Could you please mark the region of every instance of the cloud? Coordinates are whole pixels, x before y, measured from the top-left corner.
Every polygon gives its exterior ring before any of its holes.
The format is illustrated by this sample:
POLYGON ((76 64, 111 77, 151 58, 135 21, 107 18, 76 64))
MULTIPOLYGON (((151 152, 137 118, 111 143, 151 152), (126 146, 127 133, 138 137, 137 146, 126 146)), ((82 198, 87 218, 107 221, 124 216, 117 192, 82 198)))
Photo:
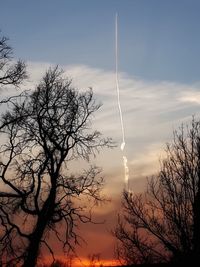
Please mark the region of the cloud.
MULTIPOLYGON (((125 73, 119 73, 120 96, 124 122, 126 141, 125 152, 127 156, 129 164, 133 167, 133 171, 142 165, 153 166, 151 172, 159 166, 155 162, 158 160, 160 152, 155 155, 155 150, 163 150, 163 144, 172 139, 172 130, 184 121, 190 119, 193 114, 198 114, 198 104, 200 104, 200 93, 196 84, 192 85, 181 84, 164 81, 159 81, 151 82, 135 78, 130 76, 125 73)), ((85 90, 92 86, 96 100, 104 104, 96 114, 94 122, 94 127, 101 130, 104 135, 113 137, 119 146, 111 151, 104 151, 96 160, 105 167, 106 172, 110 173, 110 170, 114 168, 123 168, 121 163, 122 155, 119 147, 121 143, 121 129, 117 102, 117 98, 115 82, 115 73, 112 71, 105 71, 102 69, 94 68, 84 65, 63 65, 64 74, 73 80, 73 85, 81 90, 85 90)), ((38 62, 28 62, 28 70, 30 74, 30 80, 24 87, 32 88, 37 84, 46 70, 53 64, 38 62)), ((130 176, 135 177, 133 172, 130 176)), ((140 172, 137 171, 137 178, 140 172)))
POLYGON ((193 91, 189 92, 184 92, 180 98, 179 97, 180 102, 182 102, 194 104, 200 105, 200 92, 196 91, 193 91))

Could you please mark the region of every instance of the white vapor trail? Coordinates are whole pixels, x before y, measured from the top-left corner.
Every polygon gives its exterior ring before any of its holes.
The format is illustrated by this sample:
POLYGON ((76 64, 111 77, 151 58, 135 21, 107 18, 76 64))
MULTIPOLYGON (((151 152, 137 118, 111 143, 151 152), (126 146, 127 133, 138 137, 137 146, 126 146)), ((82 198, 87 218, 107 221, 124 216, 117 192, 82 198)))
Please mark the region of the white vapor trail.
MULTIPOLYGON (((118 106, 120 119, 122 135, 122 142, 120 147, 122 151, 124 150, 125 146, 125 134, 124 127, 123 116, 120 101, 120 90, 119 86, 118 69, 118 14, 116 14, 115 21, 115 55, 116 79, 116 86, 117 92, 118 106)), ((125 174, 125 184, 128 190, 129 173, 128 162, 128 161, 125 155, 123 155, 123 162, 125 174)))
POLYGON ((120 93, 119 86, 118 69, 118 14, 116 14, 115 25, 115 56, 116 62, 115 60, 116 66, 116 85, 118 101, 118 105, 120 118, 121 125, 122 137, 121 149, 123 152, 123 150, 125 146, 125 135, 124 131, 123 116, 120 101, 120 93))

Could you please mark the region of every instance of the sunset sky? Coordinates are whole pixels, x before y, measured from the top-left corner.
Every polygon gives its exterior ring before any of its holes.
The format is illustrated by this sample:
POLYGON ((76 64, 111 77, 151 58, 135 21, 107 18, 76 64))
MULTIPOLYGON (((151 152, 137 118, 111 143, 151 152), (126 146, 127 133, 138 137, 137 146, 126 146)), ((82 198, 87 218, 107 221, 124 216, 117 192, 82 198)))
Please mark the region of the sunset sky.
MULTIPOLYGON (((80 232, 87 243, 77 248, 77 254, 83 261, 89 254, 100 253, 102 261, 112 260, 115 241, 110 232, 114 228, 120 207, 121 193, 124 187, 124 172, 122 158, 123 154, 120 149, 121 139, 121 132, 115 81, 115 14, 118 13, 119 39, 119 78, 122 108, 124 121, 126 146, 124 152, 128 160, 130 179, 130 189, 135 192, 139 192, 144 189, 145 177, 159 171, 159 159, 164 156, 163 151, 166 142, 172 141, 172 132, 183 122, 190 121, 193 114, 199 117, 200 100, 200 0, 194 0, 56 0, 37 0, 31 1, 23 0, 13 1, 9 0, 5 1, 0 0, 0 27, 2 34, 9 37, 10 43, 14 50, 14 57, 23 59, 27 64, 29 79, 23 87, 29 89, 34 87, 49 67, 57 64, 65 71, 65 75, 73 79, 74 86, 82 90, 92 86, 97 102, 103 103, 102 108, 97 112, 93 125, 106 136, 110 136, 116 141, 117 147, 111 150, 104 149, 94 161, 103 168, 103 174, 105 178, 104 192, 112 201, 97 208, 95 212, 95 217, 98 222, 106 221, 101 225, 85 225, 80 227, 80 232)), ((62 252, 59 246, 55 246, 56 255, 62 257, 62 252)))

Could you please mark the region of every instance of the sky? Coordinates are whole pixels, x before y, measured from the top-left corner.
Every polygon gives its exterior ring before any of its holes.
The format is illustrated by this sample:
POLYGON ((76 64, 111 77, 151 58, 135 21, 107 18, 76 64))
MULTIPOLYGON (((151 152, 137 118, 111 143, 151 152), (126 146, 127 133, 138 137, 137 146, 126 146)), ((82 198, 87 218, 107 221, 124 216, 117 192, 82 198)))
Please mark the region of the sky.
MULTIPOLYGON (((110 136, 116 141, 117 147, 111 150, 103 150, 95 160, 102 167, 105 178, 104 192, 111 198, 110 202, 95 211, 95 217, 101 221, 106 220, 105 225, 84 225, 80 230, 88 244, 76 249, 81 260, 87 258, 88 254, 100 253, 102 260, 112 260, 115 241, 110 233, 116 223, 117 214, 120 210, 121 193, 124 187, 124 172, 120 145, 122 140, 115 82, 115 14, 118 13, 119 55, 119 78, 121 101, 124 121, 126 145, 124 152, 128 160, 131 191, 140 192, 144 190, 146 176, 156 173, 159 169, 159 159, 165 156, 163 152, 166 142, 172 141, 172 131, 185 122, 189 122, 194 114, 198 119, 200 106, 200 1, 190 0, 65 0, 5 1, 0 0, 0 27, 2 34, 8 36, 14 51, 14 58, 22 58, 27 64, 29 78, 24 87, 33 88, 43 75, 47 68, 58 64, 65 71, 65 75, 73 79, 74 86, 83 90, 92 87, 97 101, 103 103, 102 108, 97 113, 93 125, 106 136, 110 136)), ((61 250, 57 249, 57 255, 62 256, 61 250)))

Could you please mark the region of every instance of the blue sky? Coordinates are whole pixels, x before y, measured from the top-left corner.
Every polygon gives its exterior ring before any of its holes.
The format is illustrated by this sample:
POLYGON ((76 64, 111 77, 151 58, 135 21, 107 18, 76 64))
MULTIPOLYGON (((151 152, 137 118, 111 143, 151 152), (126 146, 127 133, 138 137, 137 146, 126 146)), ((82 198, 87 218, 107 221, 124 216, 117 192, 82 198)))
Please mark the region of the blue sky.
POLYGON ((88 243, 88 247, 83 246, 79 251, 81 257, 86 257, 90 253, 101 253, 104 259, 112 259, 115 240, 108 234, 111 228, 116 222, 116 215, 119 209, 119 201, 124 185, 124 171, 122 159, 122 153, 119 147, 121 143, 121 129, 117 101, 115 78, 115 12, 119 14, 119 78, 122 108, 124 121, 126 144, 124 152, 128 161, 131 190, 136 191, 144 190, 144 183, 146 176, 157 172, 159 167, 158 159, 163 156, 163 150, 165 143, 172 140, 172 131, 178 127, 181 123, 191 121, 192 115, 199 116, 200 103, 200 0, 95 0, 16 0, 0 0, 0 28, 3 34, 10 38, 10 43, 14 49, 14 57, 24 59, 27 63, 29 74, 29 81, 25 88, 33 88, 38 82, 50 64, 57 64, 61 65, 66 74, 72 78, 75 86, 82 89, 92 86, 97 101, 103 101, 103 106, 95 116, 94 126, 107 136, 112 136, 118 145, 115 149, 103 152, 95 159, 97 164, 103 167, 106 183, 104 190, 112 200, 105 208, 96 211, 96 216, 102 220, 106 219, 108 223, 92 230, 88 227, 84 237, 88 243), (95 241, 96 247, 92 246, 95 241))
POLYGON ((32 1, 22 0, 14 1, 9 0, 2 1, 1 8, 0 27, 4 34, 9 36, 16 55, 26 60, 35 61, 49 62, 57 64, 83 64, 108 70, 114 69, 114 16, 117 11, 119 15, 119 20, 120 70, 129 74, 147 80, 163 80, 189 83, 198 81, 200 76, 200 62, 199 58, 200 50, 200 18, 199 14, 200 8, 200 1, 192 0, 100 0, 38 0, 32 1))

